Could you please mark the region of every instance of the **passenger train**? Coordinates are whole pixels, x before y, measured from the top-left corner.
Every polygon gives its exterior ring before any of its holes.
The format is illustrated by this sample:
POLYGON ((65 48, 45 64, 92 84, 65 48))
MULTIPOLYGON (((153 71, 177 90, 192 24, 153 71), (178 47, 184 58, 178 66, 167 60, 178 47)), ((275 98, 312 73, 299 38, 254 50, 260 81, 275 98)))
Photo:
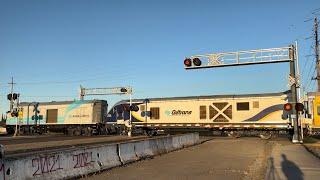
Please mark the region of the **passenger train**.
MULTIPOLYGON (((160 131, 170 132, 183 130, 184 131, 206 131, 237 136, 243 134, 258 135, 262 137, 268 137, 278 133, 290 133, 293 128, 288 112, 284 110, 284 105, 289 102, 291 91, 286 92, 276 93, 232 95, 192 96, 184 97, 154 98, 146 99, 133 99, 132 104, 136 107, 135 111, 131 111, 131 126, 129 121, 130 117, 130 101, 126 99, 115 104, 112 108, 108 109, 108 102, 101 100, 85 100, 39 103, 39 119, 34 118, 33 106, 29 103, 21 103, 20 107, 24 116, 18 119, 9 115, 6 124, 8 133, 13 133, 17 123, 23 132, 30 132, 36 129, 42 133, 50 131, 61 131, 67 134, 74 135, 108 134, 113 133, 120 133, 132 126, 134 130, 138 130, 149 135, 154 135, 160 131)), ((301 116, 301 122, 299 122, 299 126, 304 129, 304 133, 318 133, 320 128, 320 93, 309 93, 303 100, 305 105, 305 109, 301 116)))
MULTIPOLYGON (((284 104, 293 104, 289 101, 291 94, 290 90, 285 92, 275 93, 232 95, 193 96, 183 97, 158 98, 142 99, 136 99, 131 102, 140 108, 137 112, 132 112, 132 123, 134 127, 142 129, 149 135, 155 134, 157 130, 173 131, 174 130, 185 130, 198 131, 205 130, 220 134, 226 134, 234 136, 247 135, 257 135, 263 138, 272 136, 281 133, 293 133, 293 124, 292 119, 294 115, 284 109, 284 104)), ((320 134, 320 93, 309 93, 301 99, 304 105, 303 112, 298 113, 300 117, 299 126, 305 135, 320 134)), ((126 126, 130 117, 128 109, 129 101, 119 101, 109 112, 107 121, 116 123, 118 125, 126 126)))

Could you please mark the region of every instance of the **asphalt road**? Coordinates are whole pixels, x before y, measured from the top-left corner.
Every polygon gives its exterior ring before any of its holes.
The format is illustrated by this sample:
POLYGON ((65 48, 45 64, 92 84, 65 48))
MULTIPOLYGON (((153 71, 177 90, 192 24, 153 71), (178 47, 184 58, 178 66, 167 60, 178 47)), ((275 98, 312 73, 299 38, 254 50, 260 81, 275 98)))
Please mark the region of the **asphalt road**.
POLYGON ((97 175, 90 176, 86 179, 110 179, 117 180, 132 179, 136 180, 141 179, 154 179, 158 180, 169 179, 211 179, 243 179, 247 177, 255 177, 252 179, 264 179, 264 167, 267 165, 262 162, 266 162, 267 154, 266 148, 269 146, 267 141, 263 141, 256 138, 242 138, 238 139, 226 138, 218 138, 206 142, 200 145, 191 147, 160 156, 157 156, 153 159, 140 161, 123 167, 115 168, 97 175))
POLYGON ((144 160, 121 167, 114 168, 103 172, 99 174, 83 178, 84 179, 101 180, 107 179, 120 180, 137 180, 139 179, 168 180, 214 179, 262 179, 273 180, 298 179, 319 179, 320 175, 320 160, 305 150, 302 145, 294 145, 285 138, 280 138, 270 141, 262 140, 258 138, 243 138, 235 139, 222 137, 224 138, 216 138, 199 145, 184 149, 160 156, 157 156, 152 159, 144 160))

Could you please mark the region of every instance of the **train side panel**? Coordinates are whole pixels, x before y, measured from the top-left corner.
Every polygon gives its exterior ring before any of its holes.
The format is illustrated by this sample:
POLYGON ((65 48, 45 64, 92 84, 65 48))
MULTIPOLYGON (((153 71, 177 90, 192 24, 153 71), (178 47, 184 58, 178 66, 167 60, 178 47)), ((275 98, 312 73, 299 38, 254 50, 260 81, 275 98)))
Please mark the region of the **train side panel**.
MULTIPOLYGON (((148 109, 151 113, 151 117, 141 117, 142 111, 133 114, 135 118, 145 123, 258 123, 286 123, 288 122, 282 119, 283 110, 282 109, 285 102, 285 98, 279 97, 272 97, 268 98, 261 98, 239 99, 214 99, 177 101, 161 101, 149 102, 148 109)), ((140 109, 144 109, 144 105, 140 105, 140 109)))
MULTIPOLYGON (((287 101, 287 94, 279 93, 271 96, 249 96, 251 95, 236 97, 238 96, 203 98, 204 97, 196 98, 173 98, 151 99, 148 104, 144 104, 142 100, 133 100, 134 103, 138 104, 139 108, 139 112, 132 112, 132 122, 137 126, 142 126, 146 127, 155 126, 177 127, 184 126, 193 126, 209 128, 216 127, 243 127, 247 126, 278 128, 287 128, 290 122, 287 117, 284 117, 283 106, 287 101), (148 114, 146 118, 145 114, 148 114)), ((120 108, 126 106, 129 102, 122 102, 113 108, 113 112, 109 114, 110 120, 117 118, 118 124, 124 124, 129 118, 129 111, 120 108)))
MULTIPOLYGON (((23 118, 19 120, 20 125, 31 125, 36 123, 41 125, 48 124, 89 124, 101 122, 101 120, 98 116, 100 114, 94 114, 94 108, 93 103, 87 103, 79 101, 76 101, 70 104, 44 105, 40 104, 38 108, 39 112, 37 116, 42 117, 41 120, 36 120, 34 117, 33 106, 26 106, 20 106, 23 110, 23 118)), ((7 120, 7 125, 15 125, 17 117, 12 117, 10 116, 7 120)))
POLYGON ((23 113, 23 118, 11 117, 9 113, 6 122, 7 129, 11 132, 14 131, 16 123, 21 127, 30 131, 30 126, 39 128, 39 126, 43 129, 50 129, 56 131, 66 131, 67 129, 74 128, 83 129, 87 127, 97 128, 95 127, 99 124, 102 124, 106 118, 107 110, 108 105, 106 101, 96 100, 90 101, 72 101, 52 102, 48 102, 40 103, 38 107, 38 118, 35 118, 34 108, 32 103, 21 103, 20 108, 23 113))

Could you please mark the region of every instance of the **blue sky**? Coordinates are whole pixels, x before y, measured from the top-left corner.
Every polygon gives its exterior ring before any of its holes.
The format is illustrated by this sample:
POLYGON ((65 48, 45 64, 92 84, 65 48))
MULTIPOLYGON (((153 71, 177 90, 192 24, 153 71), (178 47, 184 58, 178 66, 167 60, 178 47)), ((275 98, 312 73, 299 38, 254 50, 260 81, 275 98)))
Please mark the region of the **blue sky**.
MULTIPOLYGON (((312 21, 303 22, 311 17, 314 9, 320 8, 320 1, 316 0, 301 1, 295 0, 270 1, 228 0, 218 1, 202 0, 198 1, 188 0, 181 1, 165 0, 158 1, 102 0, 0 0, 0 112, 8 110, 8 104, 5 97, 9 90, 8 83, 13 75, 17 84, 14 89, 20 93, 22 101, 33 101, 70 100, 78 98, 79 85, 86 87, 96 87, 133 86, 135 98, 200 95, 221 94, 236 94, 270 92, 278 92, 287 90, 287 76, 289 72, 289 64, 276 64, 220 68, 188 71, 184 70, 183 61, 185 57, 197 54, 266 48, 281 47, 286 46, 298 39, 303 83, 310 92, 315 89, 315 81, 309 82, 313 72, 314 60, 312 56, 306 56, 313 54, 312 41, 304 39, 312 35, 312 21)), ((127 97, 123 96, 117 97, 105 96, 103 97, 87 97, 87 99, 99 98, 109 100, 111 104, 127 97)))

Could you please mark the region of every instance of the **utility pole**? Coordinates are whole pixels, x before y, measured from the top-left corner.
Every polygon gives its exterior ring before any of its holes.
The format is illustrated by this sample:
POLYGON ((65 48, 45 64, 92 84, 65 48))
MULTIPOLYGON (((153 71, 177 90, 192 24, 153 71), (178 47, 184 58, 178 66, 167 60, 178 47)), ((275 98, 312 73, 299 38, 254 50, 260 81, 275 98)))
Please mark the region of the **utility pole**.
POLYGON ((317 17, 315 17, 314 22, 314 29, 315 45, 315 52, 316 64, 317 74, 316 78, 317 82, 317 92, 320 92, 320 70, 319 53, 319 48, 318 31, 318 22, 317 17))

